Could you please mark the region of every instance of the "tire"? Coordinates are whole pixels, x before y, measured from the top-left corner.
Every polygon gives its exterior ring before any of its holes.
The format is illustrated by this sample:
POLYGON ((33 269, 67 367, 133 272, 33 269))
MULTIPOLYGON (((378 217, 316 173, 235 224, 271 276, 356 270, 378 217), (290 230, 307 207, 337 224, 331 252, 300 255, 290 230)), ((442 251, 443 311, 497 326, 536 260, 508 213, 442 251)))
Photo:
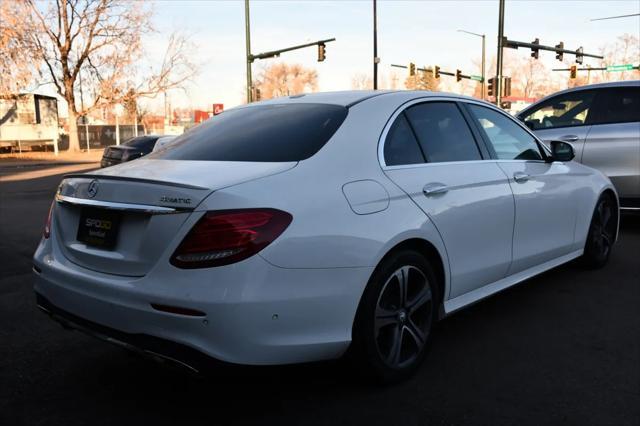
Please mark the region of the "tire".
POLYGON ((398 382, 409 378, 421 364, 427 352, 433 325, 436 321, 439 302, 438 286, 433 269, 425 258, 415 251, 403 250, 391 254, 382 261, 371 277, 361 300, 355 320, 350 357, 357 369, 367 377, 386 384, 398 382))
POLYGON ((615 204, 615 200, 609 195, 603 194, 599 199, 595 207, 585 245, 584 253, 581 259, 584 266, 590 269, 596 269, 601 268, 608 262, 616 235, 617 221, 615 204))

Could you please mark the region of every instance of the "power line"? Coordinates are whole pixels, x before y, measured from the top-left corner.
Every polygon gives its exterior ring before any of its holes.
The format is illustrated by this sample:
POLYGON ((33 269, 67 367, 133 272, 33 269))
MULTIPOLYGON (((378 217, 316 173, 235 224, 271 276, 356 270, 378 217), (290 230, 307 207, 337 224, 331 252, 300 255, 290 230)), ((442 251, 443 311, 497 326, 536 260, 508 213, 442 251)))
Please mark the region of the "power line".
POLYGON ((640 12, 635 14, 621 15, 617 16, 607 17, 590 19, 590 21, 596 21, 614 19, 623 18, 636 16, 640 16, 640 12))

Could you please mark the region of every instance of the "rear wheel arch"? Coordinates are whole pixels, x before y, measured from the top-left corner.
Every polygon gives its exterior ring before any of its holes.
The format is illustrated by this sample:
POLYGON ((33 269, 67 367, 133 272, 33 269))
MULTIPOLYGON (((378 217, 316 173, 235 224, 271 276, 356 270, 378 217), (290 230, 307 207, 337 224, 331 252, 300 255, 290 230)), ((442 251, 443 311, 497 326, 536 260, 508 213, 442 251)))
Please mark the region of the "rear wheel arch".
MULTIPOLYGON (((387 251, 383 257, 379 261, 371 275, 373 275, 380 265, 390 256, 400 251, 407 250, 415 251, 424 257, 433 268, 437 281, 438 295, 439 299, 438 302, 439 307, 438 318, 444 317, 443 303, 445 295, 446 285, 446 280, 444 260, 435 246, 427 240, 420 238, 412 238, 403 241, 397 244, 387 251)), ((362 296, 358 306, 358 311, 362 302, 362 296)))

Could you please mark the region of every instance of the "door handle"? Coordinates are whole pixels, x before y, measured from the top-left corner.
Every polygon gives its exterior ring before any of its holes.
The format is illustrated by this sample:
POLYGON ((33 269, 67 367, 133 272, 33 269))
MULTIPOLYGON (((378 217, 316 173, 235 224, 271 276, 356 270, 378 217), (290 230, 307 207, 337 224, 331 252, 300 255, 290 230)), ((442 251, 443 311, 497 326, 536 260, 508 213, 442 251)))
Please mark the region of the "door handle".
POLYGON ((579 139, 577 135, 566 135, 559 138, 563 141, 570 142, 575 142, 579 139))
POLYGON ((513 175, 514 180, 519 183, 523 183, 528 181, 530 176, 528 174, 521 172, 515 172, 513 175))
POLYGON ((445 185, 441 183, 428 183, 430 184, 426 184, 423 188, 423 194, 427 197, 445 193, 448 191, 448 187, 445 185))

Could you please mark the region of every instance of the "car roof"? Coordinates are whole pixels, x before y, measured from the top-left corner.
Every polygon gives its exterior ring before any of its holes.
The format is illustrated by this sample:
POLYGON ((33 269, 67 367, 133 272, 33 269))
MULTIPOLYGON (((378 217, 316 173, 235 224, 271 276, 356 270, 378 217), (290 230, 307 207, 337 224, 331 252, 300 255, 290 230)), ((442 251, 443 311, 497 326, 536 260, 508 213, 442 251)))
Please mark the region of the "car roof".
POLYGON ((254 103, 240 107, 245 107, 257 105, 282 104, 293 103, 317 103, 338 105, 346 107, 350 107, 371 98, 384 95, 393 94, 401 94, 409 98, 440 97, 444 97, 454 99, 465 99, 478 101, 479 99, 461 95, 443 92, 420 91, 416 90, 412 91, 408 90, 354 90, 350 91, 344 91, 324 92, 304 94, 281 97, 254 103))

